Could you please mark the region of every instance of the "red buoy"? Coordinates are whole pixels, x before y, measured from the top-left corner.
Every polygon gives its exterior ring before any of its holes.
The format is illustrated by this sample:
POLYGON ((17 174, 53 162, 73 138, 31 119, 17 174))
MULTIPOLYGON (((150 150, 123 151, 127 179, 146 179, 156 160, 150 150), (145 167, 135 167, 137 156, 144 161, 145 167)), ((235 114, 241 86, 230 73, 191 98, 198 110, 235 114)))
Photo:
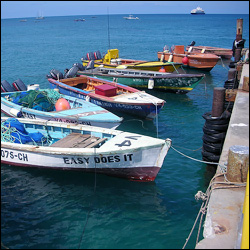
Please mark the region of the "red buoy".
POLYGON ((166 72, 165 68, 162 66, 160 70, 159 68, 159 72, 166 72))
POLYGON ((70 109, 70 105, 68 101, 67 100, 63 98, 59 98, 56 103, 55 105, 56 111, 60 111, 70 109))
POLYGON ((182 57, 182 63, 185 65, 187 65, 189 61, 188 57, 186 55, 183 59, 182 57))

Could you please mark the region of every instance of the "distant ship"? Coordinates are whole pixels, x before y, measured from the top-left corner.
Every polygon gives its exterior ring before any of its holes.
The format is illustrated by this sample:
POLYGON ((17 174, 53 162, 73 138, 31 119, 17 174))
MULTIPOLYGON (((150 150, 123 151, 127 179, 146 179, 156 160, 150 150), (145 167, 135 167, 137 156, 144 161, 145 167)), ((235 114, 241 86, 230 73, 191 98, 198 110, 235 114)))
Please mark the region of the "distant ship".
POLYGON ((204 10, 200 7, 196 7, 198 8, 191 10, 191 14, 205 14, 204 10))
POLYGON ((129 15, 129 17, 122 17, 125 19, 129 20, 140 19, 138 17, 134 17, 133 15, 129 15))

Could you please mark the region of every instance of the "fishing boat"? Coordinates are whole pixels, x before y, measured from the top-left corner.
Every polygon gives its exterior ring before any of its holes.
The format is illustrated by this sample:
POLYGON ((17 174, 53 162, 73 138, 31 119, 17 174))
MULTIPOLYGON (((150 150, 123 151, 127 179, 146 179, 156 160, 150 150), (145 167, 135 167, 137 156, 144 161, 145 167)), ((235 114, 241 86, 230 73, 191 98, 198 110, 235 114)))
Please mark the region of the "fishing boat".
POLYGON ((129 20, 138 20, 140 18, 136 17, 135 17, 131 14, 127 17, 123 17, 124 19, 129 20))
POLYGON ((170 50, 167 49, 166 50, 164 46, 163 52, 159 52, 157 53, 158 57, 158 60, 164 62, 170 62, 183 63, 183 67, 192 68, 201 70, 206 71, 208 72, 212 70, 219 60, 220 59, 217 55, 194 52, 189 52, 184 50, 184 45, 175 45, 177 46, 172 46, 170 50))
POLYGON ((201 7, 197 7, 196 9, 191 10, 191 14, 195 15, 204 14, 205 14, 205 12, 201 7))
POLYGON ((198 83, 206 76, 203 74, 183 74, 167 73, 152 71, 145 71, 129 69, 123 69, 105 68, 99 67, 97 68, 91 69, 77 72, 77 76, 84 75, 105 79, 127 85, 135 88, 144 89, 152 89, 162 91, 178 93, 184 94, 190 91, 198 85, 198 83))
POLYGON ((74 19, 74 21, 87 21, 83 18, 78 18, 80 19, 74 19))
POLYGON ((120 125, 123 119, 113 114, 107 110, 97 105, 78 98, 59 94, 56 90, 48 89, 43 89, 35 90, 31 89, 31 90, 11 92, 5 92, 1 93, 1 111, 7 115, 13 117, 18 117, 29 118, 34 120, 57 121, 64 123, 69 123, 82 124, 92 126, 97 126, 106 128, 115 129, 120 125))
POLYGON ((207 46, 187 46, 186 49, 186 51, 197 53, 214 54, 222 58, 229 59, 231 59, 233 55, 233 53, 232 49, 223 48, 207 46))
POLYGON ((41 168, 63 170, 75 170, 119 177, 137 181, 154 181, 163 163, 171 144, 171 139, 159 139, 138 134, 103 128, 84 125, 68 123, 63 123, 30 119, 1 117, 1 163, 15 166, 41 168))
POLYGON ((108 110, 114 113, 119 112, 123 112, 143 118, 148 119, 154 119, 159 113, 161 109, 164 105, 165 101, 149 94, 144 91, 140 91, 137 89, 118 83, 106 80, 88 76, 81 75, 83 76, 78 77, 56 80, 52 78, 47 78, 50 83, 50 87, 59 89, 60 93, 80 98, 87 100, 108 110))
POLYGON ((145 70, 158 71, 162 69, 166 72, 173 72, 177 70, 182 64, 182 63, 167 62, 153 61, 137 60, 129 59, 125 59, 119 58, 119 50, 117 49, 110 49, 112 50, 108 50, 107 54, 103 57, 102 57, 100 52, 99 51, 87 53, 85 58, 81 58, 83 66, 88 67, 92 67, 89 65, 93 62, 92 68, 97 67, 113 68, 117 68, 126 69, 124 68, 132 69, 145 70))

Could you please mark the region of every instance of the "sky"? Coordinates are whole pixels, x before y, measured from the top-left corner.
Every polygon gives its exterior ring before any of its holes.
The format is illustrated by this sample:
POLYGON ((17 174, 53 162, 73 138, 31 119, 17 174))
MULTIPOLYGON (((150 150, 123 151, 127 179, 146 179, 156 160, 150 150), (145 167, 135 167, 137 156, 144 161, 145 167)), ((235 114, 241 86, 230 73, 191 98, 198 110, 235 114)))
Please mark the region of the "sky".
POLYGON ((45 17, 48 16, 94 15, 119 14, 189 14, 191 10, 199 6, 204 10, 206 14, 249 14, 249 1, 1 1, 1 19, 10 18, 36 17, 41 12, 45 17))

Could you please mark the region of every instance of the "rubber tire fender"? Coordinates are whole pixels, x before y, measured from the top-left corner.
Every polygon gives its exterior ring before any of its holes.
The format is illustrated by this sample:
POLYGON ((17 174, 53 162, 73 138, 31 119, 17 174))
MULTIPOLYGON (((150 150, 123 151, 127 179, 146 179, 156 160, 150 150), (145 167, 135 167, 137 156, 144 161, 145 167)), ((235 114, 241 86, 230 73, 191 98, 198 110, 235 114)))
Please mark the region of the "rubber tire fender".
POLYGON ((227 131, 228 125, 229 124, 214 125, 212 125, 206 122, 204 126, 206 128, 209 130, 213 130, 218 131, 218 133, 227 131))
POLYGON ((214 144, 210 143, 207 143, 203 142, 203 146, 204 150, 208 151, 208 152, 220 154, 222 150, 223 144, 221 143, 212 143, 214 144))
POLYGON ((226 133, 226 132, 217 131, 217 130, 208 129, 205 124, 203 127, 203 130, 204 134, 210 135, 214 135, 212 136, 216 135, 216 137, 221 137, 219 138, 224 137, 225 137, 226 133))
POLYGON ((215 125, 228 124, 230 119, 231 113, 227 111, 224 111, 220 117, 211 117, 211 112, 207 112, 202 115, 202 117, 207 121, 205 122, 213 125, 215 125))

